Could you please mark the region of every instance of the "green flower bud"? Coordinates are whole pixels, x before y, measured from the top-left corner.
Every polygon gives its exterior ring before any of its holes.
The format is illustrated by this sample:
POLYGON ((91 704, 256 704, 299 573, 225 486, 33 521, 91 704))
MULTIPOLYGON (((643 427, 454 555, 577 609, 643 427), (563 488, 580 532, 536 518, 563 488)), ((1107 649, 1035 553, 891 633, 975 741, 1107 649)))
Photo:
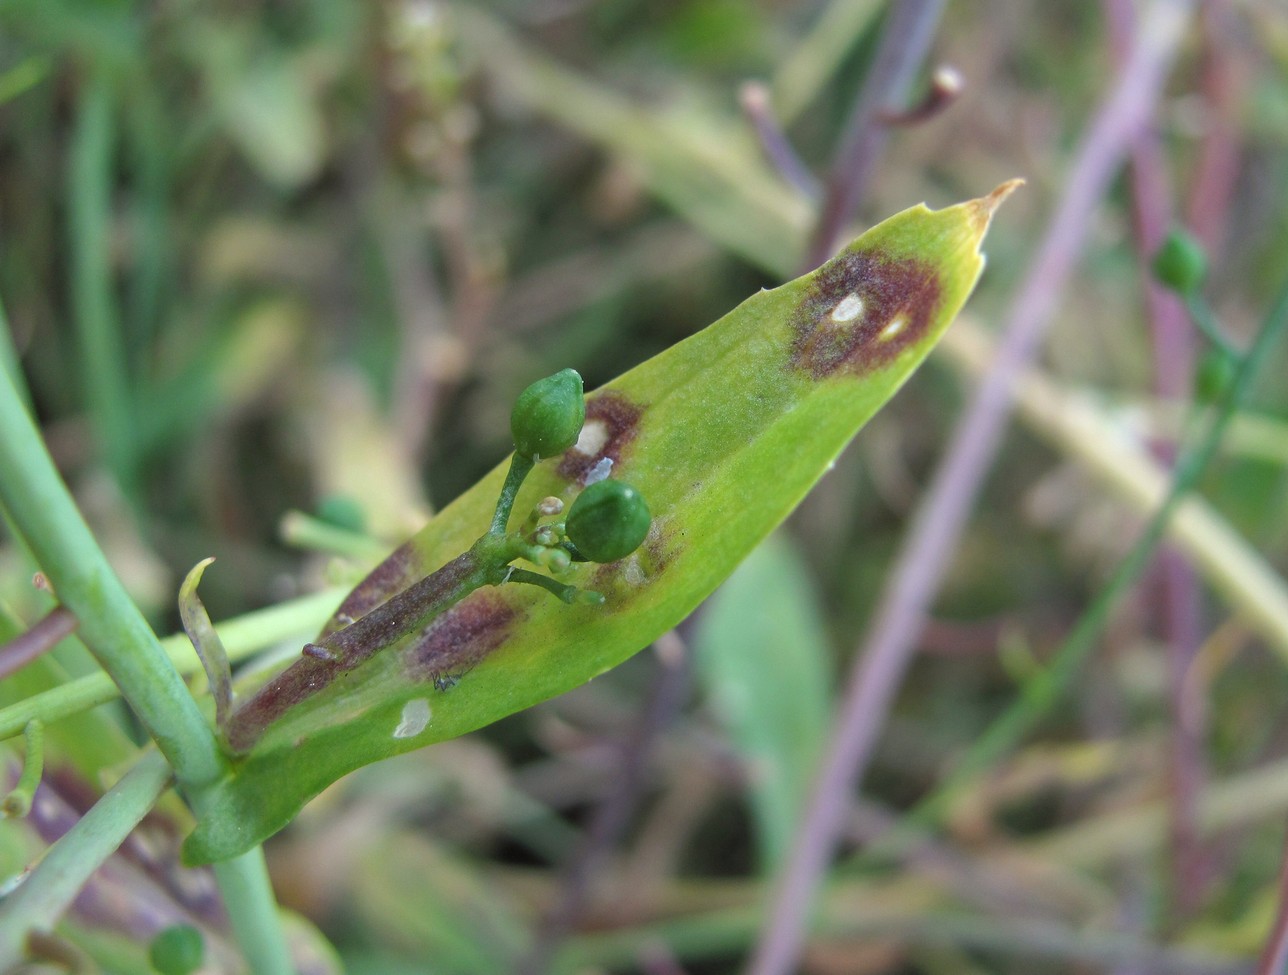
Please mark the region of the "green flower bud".
POLYGON ((1194 380, 1194 395, 1197 402, 1206 405, 1211 405, 1220 399, 1234 380, 1238 367, 1234 358, 1223 350, 1209 350, 1201 356, 1196 366, 1194 380))
POLYGON ((153 968, 162 975, 189 975, 202 967, 204 959, 204 945, 201 933, 194 927, 184 924, 178 924, 166 928, 158 934, 149 947, 149 958, 153 968))
POLYGON ((516 453, 539 460, 565 451, 576 443, 585 420, 585 408, 582 377, 574 370, 569 368, 531 384, 516 399, 510 420, 516 453))
POLYGON ((1192 294, 1201 286, 1206 275, 1206 257, 1200 243, 1184 231, 1172 231, 1156 253, 1153 260, 1153 272, 1158 281, 1168 288, 1182 295, 1192 294))
POLYGON ((579 553, 588 560, 601 563, 616 561, 630 554, 642 543, 649 529, 651 516, 643 497, 632 487, 620 481, 607 479, 588 486, 573 502, 566 521, 566 535, 579 553))

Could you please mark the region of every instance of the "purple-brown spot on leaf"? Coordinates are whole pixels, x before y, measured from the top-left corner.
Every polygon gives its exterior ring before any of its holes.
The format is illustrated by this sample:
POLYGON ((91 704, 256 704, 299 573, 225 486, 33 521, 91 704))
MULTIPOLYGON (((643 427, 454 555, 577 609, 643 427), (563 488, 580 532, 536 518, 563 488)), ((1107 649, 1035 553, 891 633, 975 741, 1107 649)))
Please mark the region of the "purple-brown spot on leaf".
POLYGON ((932 321, 939 302, 940 288, 934 265, 911 259, 892 259, 873 252, 845 252, 823 266, 793 316, 792 364, 819 379, 840 372, 858 375, 883 366, 894 360, 904 349, 921 338, 932 321))
POLYGON ((322 633, 324 637, 339 630, 353 621, 361 618, 399 591, 405 588, 415 576, 421 574, 416 571, 417 550, 413 541, 408 541, 399 547, 369 573, 347 596, 327 623, 322 633))
POLYGON ((463 673, 469 671, 504 641, 519 616, 518 611, 496 592, 484 591, 474 594, 434 619, 408 647, 405 659, 409 681, 420 683, 432 683, 441 690, 449 689, 463 673))
POLYGON ((602 469, 604 459, 610 460, 614 473, 621 462, 626 450, 635 437, 644 408, 613 391, 606 391, 587 398, 586 417, 578 442, 564 453, 558 468, 558 475, 584 486, 593 470, 602 469))
POLYGON ((426 617, 421 625, 425 625, 468 589, 471 576, 478 567, 477 557, 467 552, 384 602, 353 623, 326 635, 307 647, 292 665, 272 679, 235 710, 228 724, 227 735, 229 744, 236 753, 248 750, 271 724, 286 714, 290 709, 318 693, 377 653, 405 639, 417 619, 426 617))

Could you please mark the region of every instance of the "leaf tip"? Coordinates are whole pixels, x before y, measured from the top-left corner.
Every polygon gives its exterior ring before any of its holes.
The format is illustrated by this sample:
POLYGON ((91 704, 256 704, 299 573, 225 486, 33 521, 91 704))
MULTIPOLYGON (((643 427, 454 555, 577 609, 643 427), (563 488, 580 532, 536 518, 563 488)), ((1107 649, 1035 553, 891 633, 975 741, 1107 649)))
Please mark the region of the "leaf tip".
POLYGON ((998 186, 990 193, 967 204, 971 211, 972 216, 977 226, 977 232, 982 236, 987 229, 996 210, 1014 191, 1024 185, 1026 181, 1021 178, 1014 178, 1004 182, 998 186))

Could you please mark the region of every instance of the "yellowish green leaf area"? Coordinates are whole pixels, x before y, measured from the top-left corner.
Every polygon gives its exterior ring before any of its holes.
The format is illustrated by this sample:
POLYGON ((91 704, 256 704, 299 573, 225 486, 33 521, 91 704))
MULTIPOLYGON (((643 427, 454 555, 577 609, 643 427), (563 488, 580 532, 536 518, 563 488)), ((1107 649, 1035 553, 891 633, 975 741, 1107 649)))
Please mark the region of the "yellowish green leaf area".
MULTIPOLYGON (((604 605, 567 605, 536 587, 510 584, 480 588, 423 627, 414 627, 376 653, 350 646, 338 660, 305 656, 242 702, 227 729, 235 753, 231 774, 202 798, 202 818, 185 845, 185 860, 199 864, 238 855, 287 824, 303 804, 341 776, 363 765, 474 730, 586 682, 626 659, 682 620, 788 515, 867 420, 889 399, 929 352, 964 303, 984 266, 979 246, 995 209, 1019 182, 1011 181, 984 198, 936 211, 917 205, 874 227, 815 272, 750 298, 719 321, 587 396, 585 425, 575 447, 538 465, 522 486, 514 511, 526 512, 546 495, 570 500, 604 468, 641 491, 654 517, 647 539, 635 553, 614 563, 578 565, 564 581, 604 594, 604 605)), ((325 632, 337 647, 343 627, 417 584, 447 594, 472 568, 463 554, 487 527, 506 471, 502 465, 457 499, 371 573, 346 599, 325 632)))

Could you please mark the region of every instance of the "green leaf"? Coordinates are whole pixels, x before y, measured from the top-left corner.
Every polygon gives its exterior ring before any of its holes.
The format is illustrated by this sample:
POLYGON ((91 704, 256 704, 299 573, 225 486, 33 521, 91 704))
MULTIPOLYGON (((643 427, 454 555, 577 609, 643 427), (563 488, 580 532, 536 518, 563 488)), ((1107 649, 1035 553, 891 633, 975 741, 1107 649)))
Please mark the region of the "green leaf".
POLYGON ((787 854, 826 739, 831 714, 829 650, 816 594, 802 561, 785 537, 773 535, 757 548, 705 605, 693 641, 696 668, 713 706, 749 769, 749 784, 763 867, 771 873, 787 854))
MULTIPOLYGON (((518 495, 516 511, 528 510, 545 496, 572 498, 590 474, 606 467, 640 491, 654 516, 641 549, 616 563, 576 566, 566 580, 605 595, 604 606, 566 605, 534 587, 511 585, 479 589, 420 630, 402 634, 390 647, 347 665, 303 657, 233 714, 228 737, 243 752, 229 776, 201 797, 202 820, 184 847, 189 863, 231 858, 286 825, 304 803, 342 775, 371 762, 465 733, 584 683, 619 663, 682 620, 785 518, 869 417, 895 392, 927 354, 968 297, 984 264, 978 248, 995 208, 1016 185, 1008 182, 988 197, 937 211, 915 206, 873 228, 818 270, 781 287, 755 295, 708 328, 586 396, 586 423, 577 445, 534 470, 518 495)), ((486 528, 506 473, 502 465, 450 505, 375 570, 346 600, 329 630, 340 628, 450 561, 462 572, 460 556, 486 528)))

